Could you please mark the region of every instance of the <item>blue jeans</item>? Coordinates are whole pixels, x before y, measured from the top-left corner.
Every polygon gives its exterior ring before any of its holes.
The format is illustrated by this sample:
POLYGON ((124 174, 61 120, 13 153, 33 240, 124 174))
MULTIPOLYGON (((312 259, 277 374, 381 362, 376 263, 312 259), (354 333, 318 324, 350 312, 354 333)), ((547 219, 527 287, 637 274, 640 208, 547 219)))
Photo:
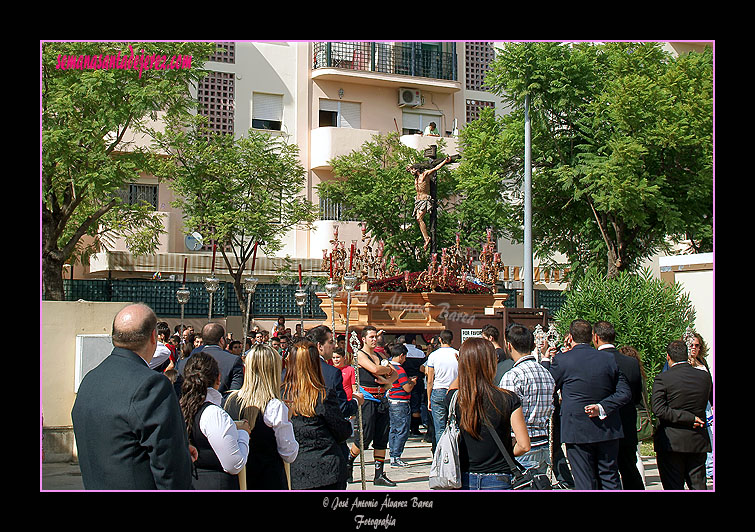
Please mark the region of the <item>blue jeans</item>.
POLYGON ((511 489, 511 483, 512 475, 508 474, 494 474, 472 473, 462 472, 462 490, 507 490, 511 489))
POLYGON ((395 401, 389 400, 390 429, 389 436, 390 458, 400 458, 409 435, 411 408, 409 401, 395 401))
POLYGON ((436 446, 445 428, 448 416, 448 409, 446 405, 445 400, 448 390, 445 388, 432 389, 430 397, 431 413, 435 430, 435 438, 436 446))
POLYGON ((547 474, 547 470, 550 463, 550 459, 549 444, 545 444, 533 447, 525 454, 516 458, 516 461, 526 469, 536 469, 537 473, 543 474, 547 474))

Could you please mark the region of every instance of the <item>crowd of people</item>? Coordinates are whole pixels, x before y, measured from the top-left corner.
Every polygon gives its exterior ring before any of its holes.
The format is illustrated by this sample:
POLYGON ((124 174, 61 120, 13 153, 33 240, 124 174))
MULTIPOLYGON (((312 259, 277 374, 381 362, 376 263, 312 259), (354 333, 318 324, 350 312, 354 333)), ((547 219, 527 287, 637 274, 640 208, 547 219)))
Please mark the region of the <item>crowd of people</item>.
POLYGON ((370 325, 361 328, 361 345, 352 353, 326 324, 290 333, 282 316, 271 333, 252 329, 244 346, 217 323, 208 323, 198 333, 189 328, 172 332, 146 305, 136 304, 123 308, 113 319, 113 353, 83 378, 71 415, 85 489, 114 490, 172 489, 177 490, 345 490, 354 477, 355 462, 372 469, 374 487, 395 487, 388 468, 410 467, 401 455, 412 435, 427 440, 433 453, 450 419, 458 424, 462 489, 511 489, 515 474, 500 445, 523 467, 545 474, 551 469, 556 487, 580 490, 643 490, 645 485, 636 426, 638 406, 651 407, 659 422, 653 440, 663 489, 706 489, 706 477, 712 476, 711 449, 712 383, 701 336, 696 336, 690 351, 682 340, 669 343, 666 368, 655 378, 650 399, 645 398, 645 374, 638 351, 631 346, 616 346, 613 324, 573 320, 561 348, 536 346, 531 329, 515 322, 502 331, 491 325, 483 327, 482 334, 459 343, 447 329, 420 346, 414 333, 394 337, 370 325))

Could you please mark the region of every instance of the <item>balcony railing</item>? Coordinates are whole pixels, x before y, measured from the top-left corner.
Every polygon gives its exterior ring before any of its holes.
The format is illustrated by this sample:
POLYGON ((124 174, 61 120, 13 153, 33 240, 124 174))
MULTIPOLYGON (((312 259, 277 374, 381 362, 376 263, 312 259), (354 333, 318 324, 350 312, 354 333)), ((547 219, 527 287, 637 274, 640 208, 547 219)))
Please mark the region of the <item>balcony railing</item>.
POLYGON ((394 44, 375 42, 314 42, 313 69, 324 68, 335 68, 396 74, 457 81, 455 53, 423 49, 420 43, 394 44))

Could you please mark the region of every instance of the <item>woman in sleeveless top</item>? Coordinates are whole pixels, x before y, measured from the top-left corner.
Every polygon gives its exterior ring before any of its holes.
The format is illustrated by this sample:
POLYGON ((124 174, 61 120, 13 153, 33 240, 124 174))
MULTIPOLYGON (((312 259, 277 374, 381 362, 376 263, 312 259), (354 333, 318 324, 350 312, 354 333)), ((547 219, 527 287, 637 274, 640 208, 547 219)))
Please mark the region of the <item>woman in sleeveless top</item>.
POLYGON ((250 451, 246 467, 246 490, 289 490, 288 477, 285 464, 290 464, 296 459, 299 449, 289 417, 289 410, 280 398, 282 363, 281 357, 271 346, 259 344, 252 347, 246 356, 244 381, 241 389, 232 391, 225 402, 224 407, 234 420, 248 418, 252 427, 250 435, 250 451))
POLYGON ((193 488, 199 490, 239 490, 238 474, 246 463, 249 452, 249 423, 245 420, 235 423, 231 418, 220 406, 222 397, 217 389, 220 383, 220 374, 217 361, 209 354, 198 352, 191 356, 184 370, 184 379, 180 404, 187 426, 189 442, 197 448, 198 457, 194 464, 193 488))

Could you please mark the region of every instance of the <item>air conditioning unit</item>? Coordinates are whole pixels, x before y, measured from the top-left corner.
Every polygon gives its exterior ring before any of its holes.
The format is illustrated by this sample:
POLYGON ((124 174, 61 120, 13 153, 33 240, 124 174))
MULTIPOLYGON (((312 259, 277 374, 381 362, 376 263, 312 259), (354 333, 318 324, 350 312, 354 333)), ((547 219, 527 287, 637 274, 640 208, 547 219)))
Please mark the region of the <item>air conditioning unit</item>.
POLYGON ((421 105, 421 93, 418 89, 406 88, 400 88, 398 94, 398 105, 401 107, 405 106, 409 106, 413 107, 421 105))

